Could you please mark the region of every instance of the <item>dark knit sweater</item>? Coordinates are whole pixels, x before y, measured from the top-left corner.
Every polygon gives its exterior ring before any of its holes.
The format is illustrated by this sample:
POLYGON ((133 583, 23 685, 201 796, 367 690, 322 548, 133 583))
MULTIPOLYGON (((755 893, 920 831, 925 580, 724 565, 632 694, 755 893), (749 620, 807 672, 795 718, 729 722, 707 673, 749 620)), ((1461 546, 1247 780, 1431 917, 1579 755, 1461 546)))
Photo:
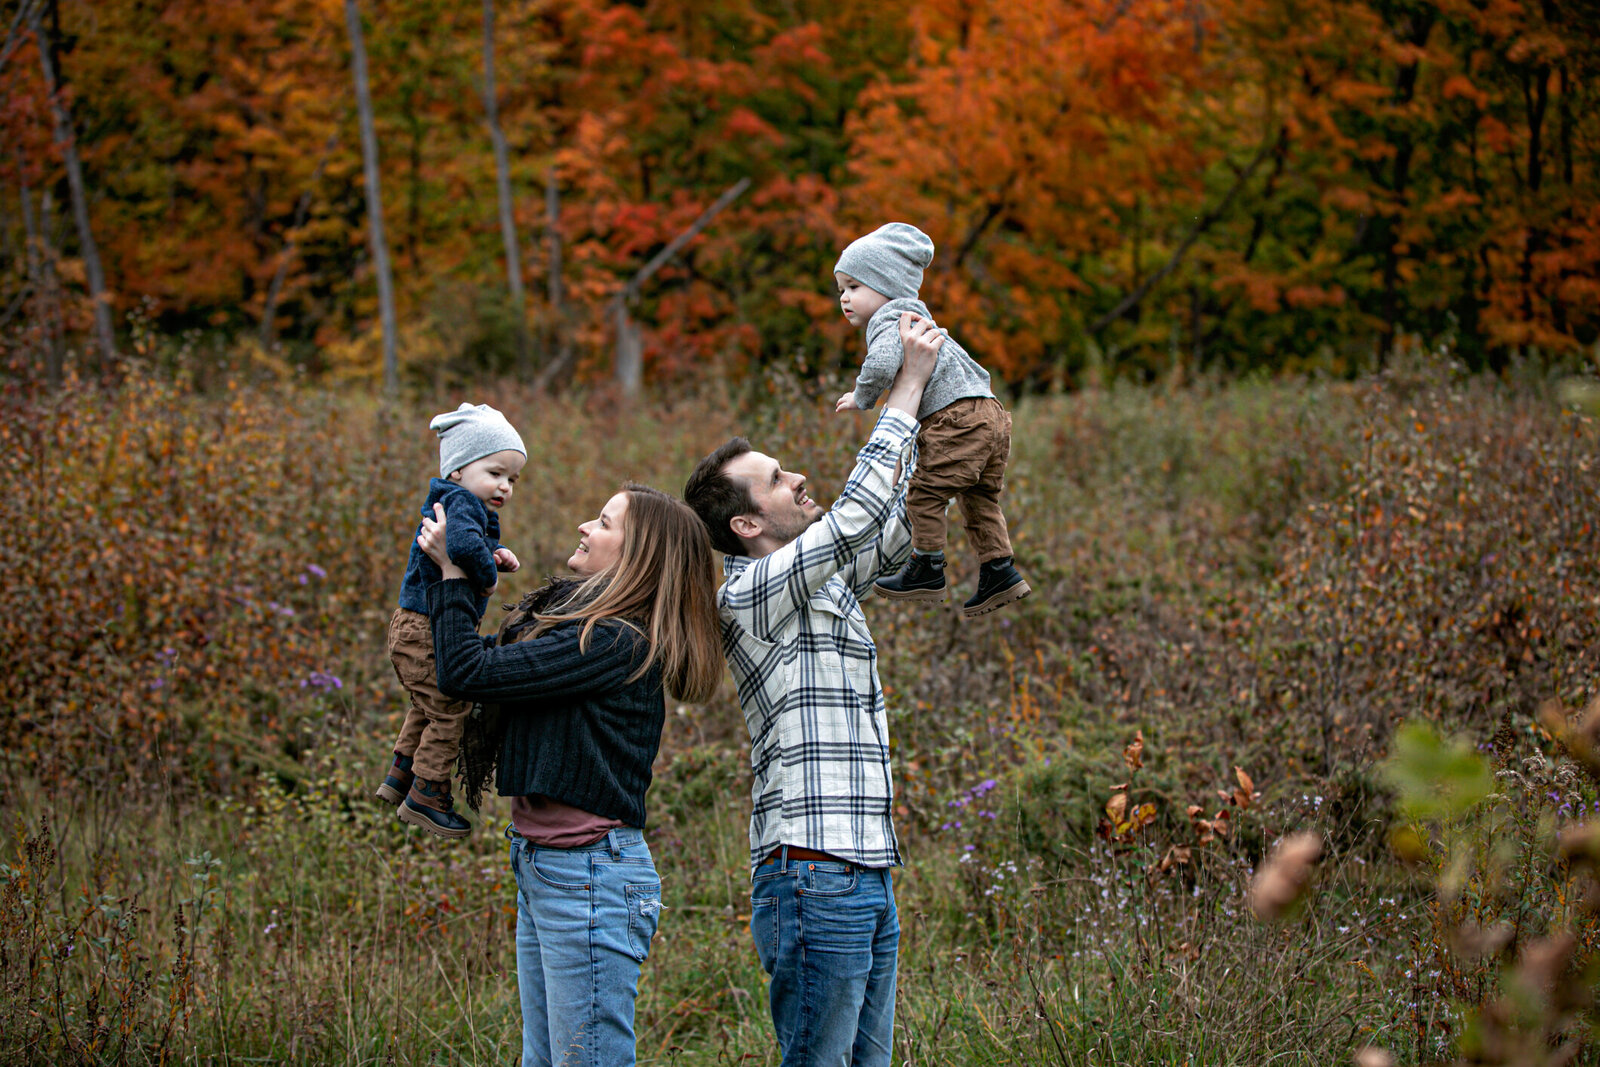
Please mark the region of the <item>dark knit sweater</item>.
POLYGON ((617 819, 634 828, 646 826, 645 801, 665 719, 665 703, 660 668, 654 665, 635 681, 627 681, 648 649, 648 639, 628 625, 603 619, 594 630, 586 653, 579 650, 580 624, 564 625, 535 638, 499 647, 478 634, 473 591, 465 579, 434 583, 427 591, 439 685, 447 697, 498 703, 506 723, 496 771, 497 792, 504 796, 540 794, 600 816, 617 819))

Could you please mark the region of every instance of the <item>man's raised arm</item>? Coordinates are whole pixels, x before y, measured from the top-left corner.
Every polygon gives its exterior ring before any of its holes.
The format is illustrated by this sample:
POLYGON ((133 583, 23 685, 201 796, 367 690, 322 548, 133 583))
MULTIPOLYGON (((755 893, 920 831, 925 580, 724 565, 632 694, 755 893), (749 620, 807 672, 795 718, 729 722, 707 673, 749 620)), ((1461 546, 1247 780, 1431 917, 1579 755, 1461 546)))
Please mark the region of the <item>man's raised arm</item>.
POLYGON ((903 312, 900 318, 899 331, 905 357, 884 405, 899 410, 915 421, 917 415, 923 390, 937 365, 938 351, 946 339, 933 321, 909 312, 903 312))

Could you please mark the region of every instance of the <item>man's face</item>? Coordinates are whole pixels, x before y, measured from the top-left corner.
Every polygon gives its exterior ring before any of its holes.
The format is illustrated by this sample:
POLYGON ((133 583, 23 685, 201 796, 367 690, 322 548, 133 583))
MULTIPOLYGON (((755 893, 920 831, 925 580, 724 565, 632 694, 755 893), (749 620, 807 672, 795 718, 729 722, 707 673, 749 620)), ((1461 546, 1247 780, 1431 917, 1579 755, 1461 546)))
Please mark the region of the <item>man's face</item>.
POLYGON ((729 476, 743 480, 749 487, 763 533, 782 544, 791 542, 810 525, 820 520, 826 511, 806 494, 806 476, 783 470, 776 460, 764 454, 752 451, 741 455, 730 461, 724 469, 729 476))

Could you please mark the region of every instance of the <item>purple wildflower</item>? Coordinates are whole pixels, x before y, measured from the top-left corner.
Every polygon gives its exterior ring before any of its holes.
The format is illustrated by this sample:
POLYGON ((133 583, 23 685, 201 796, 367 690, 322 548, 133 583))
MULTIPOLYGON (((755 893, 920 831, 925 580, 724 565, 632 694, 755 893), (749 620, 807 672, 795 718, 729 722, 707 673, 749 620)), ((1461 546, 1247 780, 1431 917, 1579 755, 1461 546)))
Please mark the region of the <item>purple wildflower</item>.
POLYGON ((300 688, 311 688, 323 691, 342 689, 342 680, 331 673, 318 670, 313 670, 307 677, 300 682, 300 688))

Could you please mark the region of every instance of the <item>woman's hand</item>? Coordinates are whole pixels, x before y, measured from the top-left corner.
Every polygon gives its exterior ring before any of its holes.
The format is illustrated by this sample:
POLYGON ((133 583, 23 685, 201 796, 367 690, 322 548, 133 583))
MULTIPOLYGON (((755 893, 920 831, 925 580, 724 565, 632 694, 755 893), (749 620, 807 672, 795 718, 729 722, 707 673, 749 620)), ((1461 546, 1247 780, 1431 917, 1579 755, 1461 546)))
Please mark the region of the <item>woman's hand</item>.
POLYGON ((433 506, 435 518, 422 517, 422 528, 417 537, 417 543, 424 553, 440 567, 444 579, 463 579, 467 577, 464 571, 450 560, 446 548, 446 537, 447 523, 443 505, 436 502, 433 506))

